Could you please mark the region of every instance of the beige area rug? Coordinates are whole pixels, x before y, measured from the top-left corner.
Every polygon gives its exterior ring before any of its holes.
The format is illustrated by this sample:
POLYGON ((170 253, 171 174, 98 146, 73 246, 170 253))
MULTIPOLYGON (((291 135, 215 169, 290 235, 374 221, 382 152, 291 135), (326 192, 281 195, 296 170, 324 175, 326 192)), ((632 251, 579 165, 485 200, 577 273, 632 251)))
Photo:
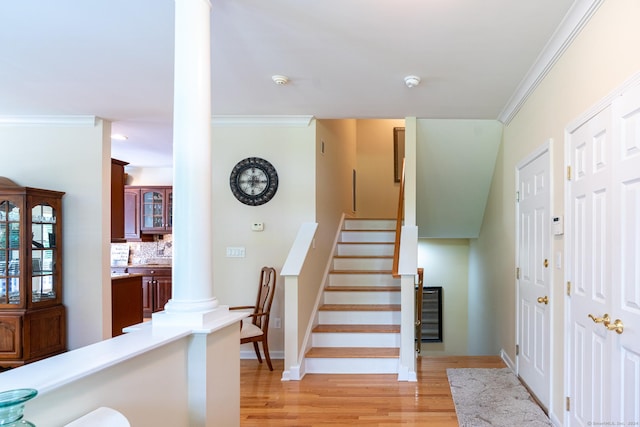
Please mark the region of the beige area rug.
POLYGON ((460 427, 477 427, 490 426, 509 427, 520 426, 527 427, 548 426, 552 425, 549 419, 509 368, 495 369, 467 368, 458 368, 454 369, 446 369, 460 427))

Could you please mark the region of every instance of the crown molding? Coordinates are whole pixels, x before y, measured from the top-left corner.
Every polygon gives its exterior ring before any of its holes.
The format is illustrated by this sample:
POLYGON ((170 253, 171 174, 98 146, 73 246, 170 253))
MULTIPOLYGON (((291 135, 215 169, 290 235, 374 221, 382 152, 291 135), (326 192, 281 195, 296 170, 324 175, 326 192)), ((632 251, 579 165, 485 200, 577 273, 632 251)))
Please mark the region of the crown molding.
POLYGON ((212 124, 216 126, 227 127, 271 127, 275 126, 280 127, 308 127, 314 119, 314 116, 308 115, 261 115, 237 116, 212 116, 212 124))
POLYGON ((63 115, 59 116, 41 115, 25 115, 23 116, 0 116, 0 126, 84 126, 95 126, 98 119, 96 116, 84 115, 63 115))
POLYGON ((543 50, 527 73, 499 116, 498 120, 506 125, 512 120, 533 92, 566 50, 602 4, 605 0, 576 0, 548 42, 543 50))

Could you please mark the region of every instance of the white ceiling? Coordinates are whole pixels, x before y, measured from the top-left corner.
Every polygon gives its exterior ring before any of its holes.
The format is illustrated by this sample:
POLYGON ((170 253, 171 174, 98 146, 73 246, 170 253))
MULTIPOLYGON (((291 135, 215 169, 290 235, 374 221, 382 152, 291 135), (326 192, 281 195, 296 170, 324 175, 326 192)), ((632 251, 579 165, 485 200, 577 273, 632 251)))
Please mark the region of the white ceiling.
MULTIPOLYGON (((386 0, 212 0, 212 110, 214 115, 312 115, 318 118, 435 118, 498 119, 574 2, 570 0, 386 0), (403 77, 412 74, 422 77, 420 86, 410 89, 404 85, 403 77), (290 84, 277 87, 270 78, 276 73, 290 77, 290 84)), ((112 156, 139 166, 171 166, 171 129, 173 90, 173 0, 1 0, 0 5, 0 116, 33 115, 96 115, 113 121, 113 130, 130 136, 125 143, 113 142, 112 156)))

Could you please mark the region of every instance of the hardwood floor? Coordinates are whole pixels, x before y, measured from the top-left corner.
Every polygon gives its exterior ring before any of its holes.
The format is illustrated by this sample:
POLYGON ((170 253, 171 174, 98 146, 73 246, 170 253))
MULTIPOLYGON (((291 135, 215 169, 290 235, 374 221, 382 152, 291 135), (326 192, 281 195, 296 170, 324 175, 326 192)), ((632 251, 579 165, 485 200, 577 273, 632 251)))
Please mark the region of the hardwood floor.
POLYGON ((446 368, 503 368, 506 364, 497 356, 449 357, 431 357, 425 356, 418 359, 417 382, 398 382, 395 375, 332 375, 308 374, 300 381, 281 382, 283 360, 274 360, 274 372, 269 371, 267 366, 254 360, 241 360, 241 426, 247 427, 260 426, 293 426, 297 427, 332 426, 414 426, 459 427, 446 373, 446 368))

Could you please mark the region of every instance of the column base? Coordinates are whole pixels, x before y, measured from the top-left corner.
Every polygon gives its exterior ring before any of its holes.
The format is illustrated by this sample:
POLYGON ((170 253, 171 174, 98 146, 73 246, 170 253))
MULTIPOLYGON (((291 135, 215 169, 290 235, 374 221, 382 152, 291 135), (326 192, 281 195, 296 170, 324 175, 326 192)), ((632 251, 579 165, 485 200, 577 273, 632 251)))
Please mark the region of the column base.
POLYGON ((200 328, 204 327, 211 322, 221 318, 229 313, 228 306, 219 306, 216 297, 210 300, 195 302, 185 302, 170 300, 165 307, 165 311, 154 313, 152 315, 153 326, 163 327, 168 326, 182 326, 194 328, 200 328))

